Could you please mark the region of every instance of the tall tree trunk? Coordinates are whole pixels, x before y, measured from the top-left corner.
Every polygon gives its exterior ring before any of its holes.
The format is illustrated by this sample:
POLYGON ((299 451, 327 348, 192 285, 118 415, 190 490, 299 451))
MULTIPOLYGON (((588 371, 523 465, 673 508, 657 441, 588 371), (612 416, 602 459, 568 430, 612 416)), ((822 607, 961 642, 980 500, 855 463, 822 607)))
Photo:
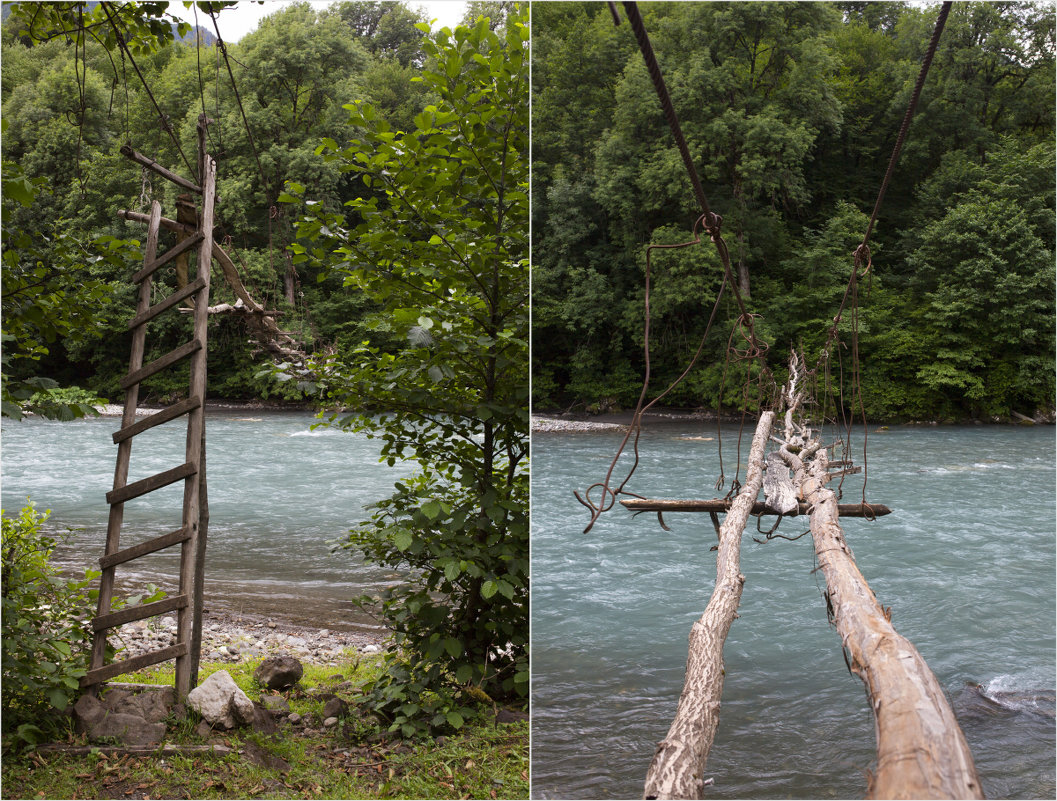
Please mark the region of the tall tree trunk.
POLYGON ((720 530, 716 565, 717 577, 712 595, 703 615, 692 627, 684 688, 680 698, 677 711, 666 738, 659 743, 647 775, 644 797, 648 799, 665 798, 693 799, 702 797, 705 766, 718 724, 724 673, 722 651, 725 640, 738 608, 745 578, 740 572, 740 539, 761 487, 763 478, 764 452, 775 414, 768 410, 760 416, 750 451, 745 484, 735 499, 720 530))
POLYGON ((295 291, 296 287, 296 270, 292 261, 292 255, 288 250, 285 253, 286 266, 284 280, 285 299, 289 305, 294 306, 296 303, 295 291))

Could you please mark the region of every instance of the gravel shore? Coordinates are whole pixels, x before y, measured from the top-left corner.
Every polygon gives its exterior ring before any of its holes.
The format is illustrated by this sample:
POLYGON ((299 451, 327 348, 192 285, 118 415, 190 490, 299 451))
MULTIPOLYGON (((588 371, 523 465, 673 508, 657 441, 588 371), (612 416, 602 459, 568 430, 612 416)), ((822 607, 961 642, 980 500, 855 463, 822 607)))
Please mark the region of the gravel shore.
POLYGON ((597 422, 548 417, 541 417, 533 416, 531 422, 532 432, 537 433, 596 431, 623 431, 628 427, 622 424, 597 422))
MULTIPOLYGON (((359 633, 294 627, 279 621, 262 618, 235 617, 221 614, 206 613, 203 621, 202 660, 236 663, 271 655, 289 655, 311 664, 334 665, 341 661, 343 652, 354 649, 361 653, 377 653, 383 650, 382 638, 359 633)), ((177 617, 170 615, 130 623, 118 628, 109 638, 114 647, 125 647, 118 659, 129 658, 175 644, 177 617)))

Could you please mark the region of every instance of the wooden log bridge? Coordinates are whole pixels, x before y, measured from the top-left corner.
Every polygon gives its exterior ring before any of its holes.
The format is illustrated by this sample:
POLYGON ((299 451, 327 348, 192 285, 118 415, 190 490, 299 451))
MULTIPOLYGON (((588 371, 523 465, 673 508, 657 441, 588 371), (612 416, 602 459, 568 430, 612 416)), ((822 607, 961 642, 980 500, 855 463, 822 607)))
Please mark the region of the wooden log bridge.
MULTIPOLYGON (((733 501, 725 499, 697 500, 657 499, 625 499, 620 502, 627 509, 634 512, 705 512, 724 513, 730 511, 733 501)), ((886 505, 878 504, 838 504, 838 514, 842 517, 878 517, 891 514, 893 510, 886 505)), ((777 515, 781 513, 765 502, 755 501, 749 514, 755 516, 777 515)), ((785 514, 791 516, 809 514, 812 509, 812 504, 802 502, 797 505, 797 511, 785 514)))
POLYGON ((848 467, 847 463, 829 463, 826 449, 810 427, 795 417, 805 398, 796 382, 807 372, 796 354, 790 359, 790 377, 782 396, 786 408, 784 438, 769 435, 776 412, 762 412, 749 454, 746 482, 733 500, 692 501, 635 499, 621 502, 631 511, 711 511, 719 538, 714 589, 703 616, 692 626, 684 687, 668 734, 657 746, 645 783, 644 798, 702 798, 705 785, 704 772, 717 727, 723 683, 723 647, 741 599, 745 577, 739 573, 740 539, 749 514, 808 513, 816 558, 826 581, 825 600, 847 655, 849 670, 863 680, 875 719, 877 757, 867 785, 867 798, 922 799, 982 798, 982 787, 967 743, 940 684, 916 648, 891 625, 891 610, 880 605, 855 562, 838 520, 842 516, 880 516, 892 510, 880 505, 837 505, 835 492, 826 485, 834 476, 831 466, 848 467), (777 442, 781 447, 764 456, 766 440, 777 442), (762 488, 767 496, 766 504, 755 500, 762 488), (717 512, 728 513, 721 527, 717 512))

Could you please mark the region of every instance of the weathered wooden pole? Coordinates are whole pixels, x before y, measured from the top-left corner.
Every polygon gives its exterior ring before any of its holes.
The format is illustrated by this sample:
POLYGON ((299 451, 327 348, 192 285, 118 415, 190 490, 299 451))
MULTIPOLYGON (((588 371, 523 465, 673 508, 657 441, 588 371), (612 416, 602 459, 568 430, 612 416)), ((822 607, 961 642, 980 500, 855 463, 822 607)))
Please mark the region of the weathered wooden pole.
POLYGON ((646 778, 644 798, 694 799, 702 797, 705 766, 718 724, 724 673, 722 651, 724 643, 739 606, 745 578, 740 572, 740 540, 763 480, 764 453, 775 413, 767 410, 759 419, 750 450, 745 484, 735 498, 720 530, 716 565, 717 579, 704 615, 692 626, 685 681, 675 717, 666 738, 659 743, 646 778))
MULTIPOLYGON (((786 441, 777 453, 794 471, 793 482, 801 499, 811 505, 810 526, 817 558, 827 584, 826 597, 843 644, 848 653, 850 669, 864 681, 874 713, 877 744, 877 766, 868 786, 867 798, 904 799, 983 799, 982 789, 967 742, 936 678, 912 643, 897 632, 857 566, 840 525, 835 493, 825 485, 829 481, 827 451, 805 426, 796 425, 787 414, 786 441)), ((792 388, 787 390, 791 409, 799 405, 792 388)), ((791 376, 798 374, 791 364, 791 376)))

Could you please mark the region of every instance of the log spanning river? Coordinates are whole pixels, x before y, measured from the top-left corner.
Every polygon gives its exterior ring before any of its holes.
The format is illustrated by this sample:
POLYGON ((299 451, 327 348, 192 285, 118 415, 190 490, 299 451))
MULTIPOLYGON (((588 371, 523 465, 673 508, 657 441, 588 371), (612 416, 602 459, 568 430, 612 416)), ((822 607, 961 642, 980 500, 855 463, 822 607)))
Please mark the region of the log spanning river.
MULTIPOLYGON (((1055 452, 1053 427, 894 427, 869 435, 868 499, 894 508, 892 514, 872 522, 854 518, 842 522, 856 560, 882 604, 891 607, 893 625, 916 645, 948 694, 970 745, 988 798, 1055 798, 1055 452)), ((581 533, 590 516, 570 493, 602 479, 621 437, 619 432, 536 434, 533 439, 532 612, 533 666, 533 796, 539 798, 639 798, 655 745, 667 733, 683 682, 689 630, 706 606, 715 578, 714 530, 706 514, 666 514, 667 532, 652 513, 633 517, 621 508, 608 512, 588 534, 581 533)), ((739 615, 725 644, 726 674, 719 728, 706 771, 706 798, 862 798, 874 756, 873 720, 862 682, 845 668, 839 637, 828 621, 810 535, 796 541, 752 542, 751 535, 764 540, 751 523, 742 544, 742 573, 747 577, 739 615)), ((640 446, 641 463, 628 489, 652 498, 712 498, 717 469, 715 430, 702 423, 650 423, 640 446)), ((729 482, 736 459, 736 429, 724 429, 724 457, 729 482)), ((861 500, 861 476, 845 479, 844 503, 861 500)), ((778 532, 792 537, 806 530, 806 519, 784 519, 778 532)), ((861 432, 851 455, 862 464, 861 432)), ((745 459, 753 427, 749 424, 741 456, 745 459)))
MULTIPOLYGON (((313 430, 311 413, 210 409, 206 413, 208 490, 210 511, 206 581, 206 607, 212 611, 263 616, 310 627, 380 633, 377 624, 349 601, 360 594, 376 594, 397 577, 387 570, 364 566, 353 552, 331 553, 331 543, 341 538, 354 523, 367 517, 364 506, 391 495, 394 481, 412 472, 412 465, 389 466, 379 462, 379 444, 362 436, 325 428, 313 430)), ((112 488, 116 450, 110 434, 121 426, 119 417, 104 417, 66 423, 36 420, 3 423, 3 510, 14 516, 29 496, 40 510, 52 510, 48 526, 55 531, 78 529, 59 553, 60 564, 72 570, 96 565, 103 552, 108 514, 105 493, 112 488)), ((127 503, 121 542, 126 545, 179 528, 183 481, 127 503)), ((128 481, 132 482, 184 462, 185 426, 171 423, 135 437, 128 481)), ((135 591, 150 581, 172 592, 178 573, 178 547, 117 567, 119 590, 135 591)))

